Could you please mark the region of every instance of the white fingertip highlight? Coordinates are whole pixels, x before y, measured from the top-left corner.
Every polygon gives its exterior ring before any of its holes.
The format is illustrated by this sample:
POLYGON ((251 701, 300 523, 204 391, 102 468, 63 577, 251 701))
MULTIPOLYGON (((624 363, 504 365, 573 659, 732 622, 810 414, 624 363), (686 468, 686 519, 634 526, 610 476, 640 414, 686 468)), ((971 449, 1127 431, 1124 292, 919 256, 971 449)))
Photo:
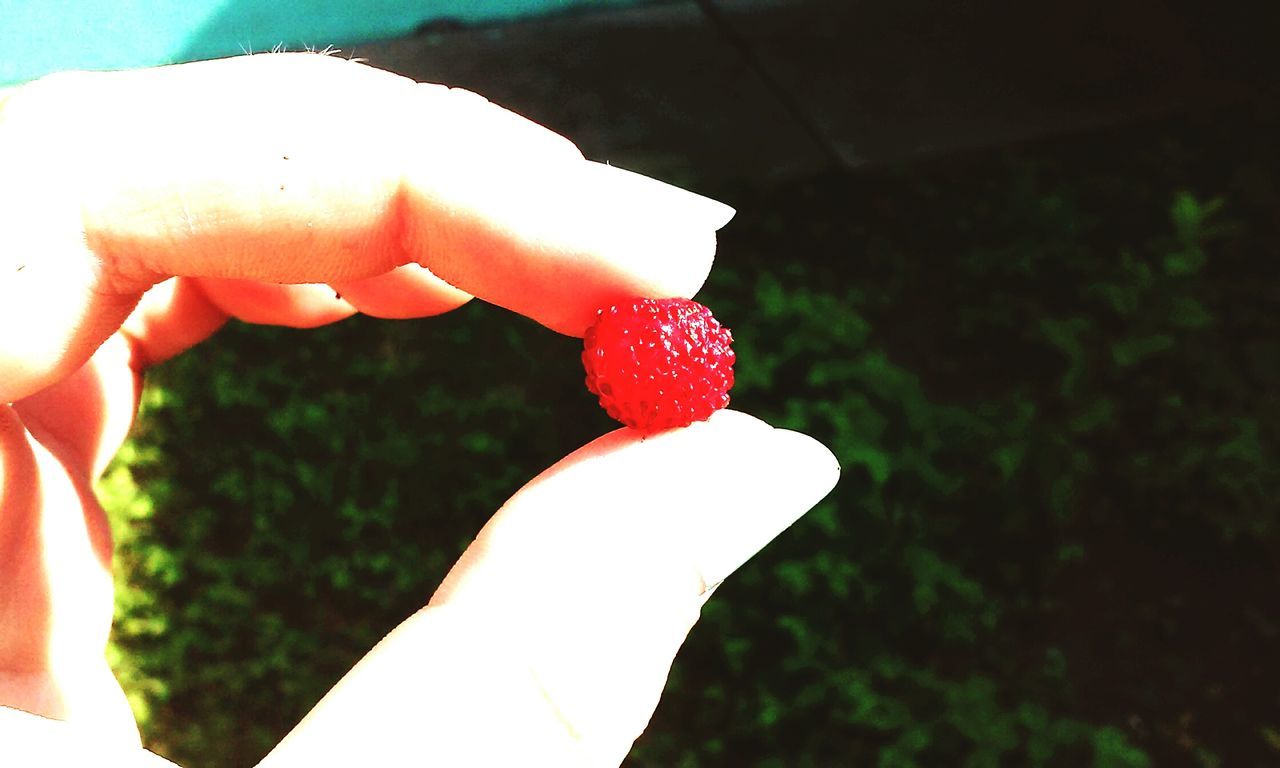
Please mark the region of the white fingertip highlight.
POLYGON ((485 568, 469 568, 465 557, 435 599, 453 599, 453 590, 472 587, 467 580, 504 576, 513 582, 488 585, 504 595, 511 589, 526 589, 533 573, 540 580, 556 573, 582 591, 617 590, 619 576, 629 576, 643 589, 657 572, 678 567, 685 578, 692 568, 701 582, 694 595, 721 581, 793 523, 833 488, 840 470, 831 451, 804 434, 775 429, 753 417, 734 411, 721 411, 706 422, 645 437, 630 429, 618 430, 584 447, 538 477, 510 501, 476 539, 477 551, 487 562, 485 568), (529 570, 517 579, 502 566, 504 557, 528 561, 529 570))
POLYGON ((581 336, 599 308, 638 296, 689 298, 700 289, 711 269, 716 249, 715 233, 728 214, 718 205, 674 187, 591 162, 571 161, 549 165, 505 157, 478 156, 463 150, 444 157, 428 152, 408 174, 405 244, 411 258, 462 291, 530 317, 560 333, 581 336))
POLYGON ((714 231, 722 228, 735 216, 735 209, 724 203, 664 182, 615 166, 590 161, 586 166, 585 174, 597 180, 590 187, 612 191, 618 198, 639 210, 661 210, 674 219, 682 219, 697 227, 709 227, 714 231))
POLYGON ((700 544, 695 556, 700 575, 708 587, 721 583, 765 546, 793 524, 832 490, 838 478, 840 468, 835 458, 825 446, 807 435, 787 430, 772 430, 767 441, 767 448, 756 455, 759 474, 750 474, 751 463, 744 463, 736 475, 740 484, 738 493, 745 498, 735 511, 722 510, 720 515, 692 515, 687 518, 688 534, 700 544))

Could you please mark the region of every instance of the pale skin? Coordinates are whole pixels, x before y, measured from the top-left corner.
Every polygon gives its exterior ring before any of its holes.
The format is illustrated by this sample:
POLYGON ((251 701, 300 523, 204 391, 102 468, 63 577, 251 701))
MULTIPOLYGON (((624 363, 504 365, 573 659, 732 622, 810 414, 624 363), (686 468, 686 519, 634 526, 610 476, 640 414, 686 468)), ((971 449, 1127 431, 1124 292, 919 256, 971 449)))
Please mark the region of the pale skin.
MULTIPOLYGON (((476 297, 528 316, 555 331, 580 337, 598 307, 632 296, 693 296, 711 269, 716 233, 734 213, 722 204, 586 160, 570 141, 469 93, 412 81, 339 58, 282 53, 132 72, 57 75, 0 94, 0 664, 0 763, 151 766, 168 764, 144 750, 125 699, 104 658, 112 611, 111 539, 91 485, 124 440, 134 417, 144 369, 201 342, 230 319, 304 327, 336 322, 358 312, 388 318, 424 317, 449 311, 476 297)), ((651 717, 674 657, 715 586, 825 495, 838 477, 834 457, 815 440, 727 410, 705 423, 648 437, 622 428, 583 447, 535 479, 496 513, 427 604, 370 651, 262 763, 272 768, 340 764, 451 766, 617 766, 651 717)))

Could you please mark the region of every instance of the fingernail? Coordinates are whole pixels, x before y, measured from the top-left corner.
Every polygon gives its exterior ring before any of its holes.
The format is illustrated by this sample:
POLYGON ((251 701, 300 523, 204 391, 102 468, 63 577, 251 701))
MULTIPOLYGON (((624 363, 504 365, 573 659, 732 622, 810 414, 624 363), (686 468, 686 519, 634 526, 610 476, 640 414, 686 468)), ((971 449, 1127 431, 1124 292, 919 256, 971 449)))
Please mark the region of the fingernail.
POLYGON ((699 596, 699 599, 702 605, 705 605, 714 595, 718 589, 722 586, 724 582, 717 582, 707 587, 699 596))
POLYGON ((715 200, 640 174, 616 167, 596 162, 586 162, 585 172, 596 185, 585 188, 599 189, 604 194, 608 194, 614 203, 626 206, 638 212, 657 212, 661 216, 672 216, 686 219, 698 225, 718 230, 730 221, 736 212, 732 207, 715 200))
POLYGON ((819 442, 803 434, 775 429, 752 460, 739 467, 733 479, 737 487, 731 495, 735 502, 719 514, 709 515, 704 520, 709 529, 701 531, 696 539, 700 545, 695 555, 697 570, 706 584, 719 584, 806 513, 832 490, 839 476, 839 466, 831 452, 819 442))

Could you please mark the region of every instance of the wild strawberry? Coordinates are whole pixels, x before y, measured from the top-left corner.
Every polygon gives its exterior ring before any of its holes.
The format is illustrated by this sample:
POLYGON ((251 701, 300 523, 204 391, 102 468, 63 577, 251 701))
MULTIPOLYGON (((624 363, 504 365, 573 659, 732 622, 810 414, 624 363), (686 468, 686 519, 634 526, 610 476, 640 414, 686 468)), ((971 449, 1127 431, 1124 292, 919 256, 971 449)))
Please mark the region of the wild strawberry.
POLYGON ((703 304, 673 297, 669 299, 641 299, 600 310, 596 321, 585 333, 583 358, 587 386, 610 416, 627 425, 645 432, 683 426, 706 419, 729 403, 728 391, 734 384, 732 336, 703 304))

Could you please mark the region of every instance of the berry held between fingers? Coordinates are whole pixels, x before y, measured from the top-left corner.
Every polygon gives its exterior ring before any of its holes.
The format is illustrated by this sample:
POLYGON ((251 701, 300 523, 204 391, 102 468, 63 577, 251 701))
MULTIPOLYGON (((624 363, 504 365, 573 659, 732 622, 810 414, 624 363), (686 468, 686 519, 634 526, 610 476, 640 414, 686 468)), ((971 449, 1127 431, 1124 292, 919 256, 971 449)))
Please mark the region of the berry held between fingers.
POLYGON ((586 385, 610 416, 631 427, 647 432, 688 425, 706 419, 729 403, 728 391, 734 383, 732 336, 703 305, 688 299, 641 299, 603 309, 585 335, 583 361, 586 371, 586 385))

